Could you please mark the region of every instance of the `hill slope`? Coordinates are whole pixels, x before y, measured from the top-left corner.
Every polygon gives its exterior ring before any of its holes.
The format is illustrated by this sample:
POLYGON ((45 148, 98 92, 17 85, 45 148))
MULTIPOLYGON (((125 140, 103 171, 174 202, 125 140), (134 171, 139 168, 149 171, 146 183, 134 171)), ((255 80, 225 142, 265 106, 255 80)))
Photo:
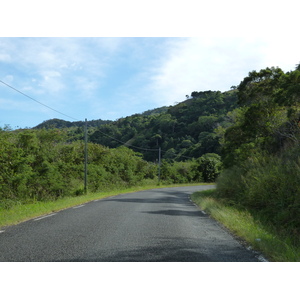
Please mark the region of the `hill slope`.
POLYGON ((144 154, 145 160, 155 160, 157 155, 152 151, 145 151, 141 149, 157 149, 161 147, 164 159, 182 160, 193 157, 196 158, 201 156, 206 153, 220 153, 220 147, 219 141, 221 136, 217 134, 216 129, 221 126, 226 127, 228 122, 227 113, 237 107, 237 95, 235 91, 231 91, 223 93, 216 91, 208 91, 204 92, 192 92, 192 98, 170 107, 164 112, 158 114, 142 115, 135 115, 120 119, 114 122, 107 124, 101 126, 92 133, 90 137, 91 142, 102 144, 111 147, 118 147, 123 143, 144 154))
MULTIPOLYGON (((226 92, 215 91, 193 92, 191 98, 173 106, 157 108, 143 113, 130 116, 113 121, 96 120, 88 121, 89 133, 89 141, 95 143, 104 145, 113 148, 118 147, 124 144, 143 154, 145 159, 149 161, 155 161, 157 158, 157 153, 151 150, 161 147, 163 158, 171 160, 184 160, 188 158, 197 158, 206 153, 220 153, 220 136, 216 130, 219 127, 228 127, 228 122, 227 113, 237 107, 237 92, 233 90, 226 92)), ((68 128, 73 139, 80 138, 84 122, 69 122, 56 119, 52 119, 44 122, 34 128, 68 128)))

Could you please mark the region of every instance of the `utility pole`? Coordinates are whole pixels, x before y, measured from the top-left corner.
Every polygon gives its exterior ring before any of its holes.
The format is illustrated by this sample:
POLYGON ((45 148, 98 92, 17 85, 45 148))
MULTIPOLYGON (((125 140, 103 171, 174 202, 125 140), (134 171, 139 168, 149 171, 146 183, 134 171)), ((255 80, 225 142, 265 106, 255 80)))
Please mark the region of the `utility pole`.
POLYGON ((160 184, 160 180, 161 166, 161 147, 159 147, 158 152, 159 152, 158 165, 158 184, 160 184))
POLYGON ((84 136, 84 193, 87 194, 87 119, 85 119, 84 136))

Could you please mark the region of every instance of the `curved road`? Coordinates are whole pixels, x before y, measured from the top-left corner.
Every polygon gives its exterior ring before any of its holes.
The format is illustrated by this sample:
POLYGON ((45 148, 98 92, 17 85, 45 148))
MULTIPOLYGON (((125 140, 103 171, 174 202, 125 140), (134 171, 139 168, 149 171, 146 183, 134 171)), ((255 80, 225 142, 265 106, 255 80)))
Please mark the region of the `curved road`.
POLYGON ((190 261, 214 262, 227 261, 253 262, 258 260, 254 253, 247 250, 227 232, 213 220, 199 210, 189 199, 189 195, 195 191, 213 188, 210 186, 185 187, 157 189, 121 195, 94 201, 49 215, 27 221, 17 225, 0 229, 0 261, 103 261, 159 261, 163 262, 190 261))

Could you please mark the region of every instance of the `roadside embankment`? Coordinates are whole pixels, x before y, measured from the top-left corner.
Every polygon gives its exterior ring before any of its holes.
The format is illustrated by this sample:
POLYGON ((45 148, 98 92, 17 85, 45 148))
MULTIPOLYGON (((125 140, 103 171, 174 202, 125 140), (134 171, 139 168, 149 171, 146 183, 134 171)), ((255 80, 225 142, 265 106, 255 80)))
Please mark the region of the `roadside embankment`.
POLYGON ((231 206, 221 199, 217 198, 216 192, 214 189, 203 191, 192 194, 192 201, 198 205, 205 212, 222 224, 234 234, 248 245, 254 250, 263 253, 266 258, 270 261, 293 262, 300 261, 300 248, 292 244, 290 237, 283 237, 278 234, 274 228, 262 224, 259 220, 258 216, 252 214, 247 210, 231 204, 231 206))

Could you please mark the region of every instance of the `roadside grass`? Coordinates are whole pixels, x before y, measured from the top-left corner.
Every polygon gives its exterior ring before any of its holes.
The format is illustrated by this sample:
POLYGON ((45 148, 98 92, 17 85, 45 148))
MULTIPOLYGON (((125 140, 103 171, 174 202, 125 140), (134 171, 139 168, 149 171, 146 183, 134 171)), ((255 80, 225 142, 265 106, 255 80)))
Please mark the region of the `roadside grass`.
POLYGON ((14 225, 27 220, 62 210, 68 208, 89 202, 98 199, 102 199, 120 194, 129 193, 151 189, 168 187, 187 186, 204 185, 204 183, 186 184, 168 184, 162 183, 158 184, 153 181, 149 181, 140 185, 128 188, 120 189, 116 188, 109 191, 92 193, 89 193, 85 195, 74 197, 69 197, 63 198, 53 201, 49 201, 39 202, 24 204, 15 205, 8 209, 0 208, 0 228, 5 226, 14 225))
POLYGON ((269 261, 280 262, 300 262, 300 247, 293 245, 291 241, 293 239, 287 236, 283 237, 278 234, 275 228, 267 227, 261 224, 257 216, 244 209, 234 206, 226 204, 222 199, 218 199, 215 194, 215 190, 207 190, 192 194, 192 201, 213 218, 222 224, 236 236, 240 238, 248 244, 253 250, 261 252, 269 261))

